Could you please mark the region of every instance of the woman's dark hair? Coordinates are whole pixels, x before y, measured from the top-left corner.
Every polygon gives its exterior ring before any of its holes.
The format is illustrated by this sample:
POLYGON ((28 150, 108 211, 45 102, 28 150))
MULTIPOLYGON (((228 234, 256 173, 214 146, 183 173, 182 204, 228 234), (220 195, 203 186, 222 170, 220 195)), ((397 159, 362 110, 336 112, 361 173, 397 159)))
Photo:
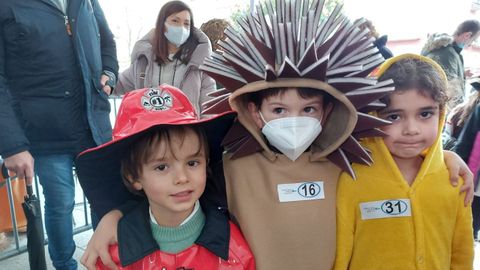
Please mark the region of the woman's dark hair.
POLYGON ((185 66, 190 60, 193 52, 199 43, 197 38, 194 33, 195 31, 193 15, 188 5, 181 1, 170 1, 163 5, 158 15, 156 23, 155 32, 153 39, 153 50, 155 57, 155 61, 161 65, 171 61, 168 59, 168 41, 164 34, 165 30, 165 21, 170 15, 187 10, 190 14, 190 35, 184 44, 181 45, 178 51, 174 56, 174 58, 179 59, 185 66))
MULTIPOLYGON (((444 110, 447 99, 447 82, 442 76, 441 72, 433 65, 423 60, 411 58, 406 58, 398 61, 393 64, 379 77, 379 81, 383 81, 389 79, 393 79, 395 88, 395 91, 403 91, 411 89, 416 89, 426 96, 430 96, 435 101, 439 103, 441 110, 444 110)), ((380 100, 388 105, 390 104, 390 100, 388 96, 380 100)))

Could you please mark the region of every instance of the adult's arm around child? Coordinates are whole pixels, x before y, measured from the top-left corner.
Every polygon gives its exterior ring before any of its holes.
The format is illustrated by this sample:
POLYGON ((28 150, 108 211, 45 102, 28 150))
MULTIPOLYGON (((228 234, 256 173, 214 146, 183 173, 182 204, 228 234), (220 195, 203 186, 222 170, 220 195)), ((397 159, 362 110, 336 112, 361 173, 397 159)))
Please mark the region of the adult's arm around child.
POLYGON ((474 250, 472 222, 472 217, 471 206, 464 207, 463 203, 465 194, 459 196, 457 209, 457 213, 456 224, 452 244, 451 262, 450 269, 455 270, 472 270, 473 268, 474 250))
POLYGON ((460 193, 465 192, 466 195, 464 201, 464 205, 467 206, 472 202, 473 198, 474 189, 473 174, 470 170, 465 162, 459 155, 452 151, 444 150, 444 160, 449 172, 450 177, 450 181, 453 186, 458 186, 459 177, 462 177, 464 180, 463 184, 460 189, 460 193))
POLYGON ((118 242, 117 237, 117 229, 119 221, 123 215, 121 211, 117 210, 112 210, 102 217, 94 233, 91 238, 83 255, 81 259, 81 263, 89 270, 93 270, 97 269, 96 267, 97 259, 100 258, 103 264, 106 268, 102 268, 105 269, 118 270, 116 263, 113 261, 109 252, 109 246, 118 242))

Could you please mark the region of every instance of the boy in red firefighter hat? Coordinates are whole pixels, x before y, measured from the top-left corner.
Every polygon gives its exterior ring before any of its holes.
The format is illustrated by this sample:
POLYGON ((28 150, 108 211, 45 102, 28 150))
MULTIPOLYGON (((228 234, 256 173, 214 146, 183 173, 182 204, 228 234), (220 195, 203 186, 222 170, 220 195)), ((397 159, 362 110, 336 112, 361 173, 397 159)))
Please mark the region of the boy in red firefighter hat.
MULTIPOLYGON (((192 105, 181 91, 171 86, 163 85, 158 88, 142 89, 131 92, 124 96, 113 132, 114 139, 110 142, 84 152, 77 159, 77 169, 81 185, 95 212, 101 216, 111 207, 109 203, 116 205, 129 196, 128 191, 147 198, 128 211, 120 221, 118 227, 118 244, 112 245, 108 251, 119 269, 219 269, 225 267, 232 269, 255 269, 253 257, 247 244, 237 227, 229 221, 225 213, 212 207, 206 198, 202 197, 207 179, 207 170, 210 157, 214 158, 218 150, 214 148, 226 132, 234 115, 229 112, 219 114, 207 119, 199 119, 192 105), (109 199, 101 198, 109 193, 109 199)), ((101 260, 97 260, 97 269, 107 269, 101 260)))

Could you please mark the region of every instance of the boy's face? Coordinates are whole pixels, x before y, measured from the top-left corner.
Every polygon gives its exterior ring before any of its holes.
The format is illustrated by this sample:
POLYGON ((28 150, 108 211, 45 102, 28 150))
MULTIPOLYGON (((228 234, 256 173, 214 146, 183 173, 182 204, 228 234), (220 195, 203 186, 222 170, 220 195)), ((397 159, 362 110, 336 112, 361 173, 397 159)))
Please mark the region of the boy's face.
POLYGON ((255 122, 260 130, 265 124, 260 116, 260 112, 267 123, 268 122, 275 119, 289 117, 308 116, 322 121, 322 125, 325 119, 324 115, 325 109, 323 105, 323 96, 321 95, 304 98, 299 95, 296 88, 291 88, 277 95, 269 97, 263 100, 259 110, 254 103, 250 102, 248 106, 249 111, 255 122))
POLYGON ((193 210, 194 205, 204 191, 206 180, 206 171, 207 161, 204 150, 197 153, 200 146, 200 141, 194 130, 188 129, 182 141, 173 131, 170 135, 171 142, 170 145, 165 141, 160 142, 156 151, 156 156, 152 157, 149 162, 143 164, 141 177, 138 181, 133 183, 134 188, 138 190, 143 189, 147 197, 154 216, 159 224, 165 226, 178 226, 193 210))
POLYGON ((465 32, 465 33, 460 34, 458 38, 460 43, 461 43, 465 46, 463 47, 466 48, 468 47, 477 40, 480 35, 480 32, 477 32, 475 35, 471 32, 465 32))
POLYGON ((390 105, 378 115, 382 118, 390 121, 393 123, 381 129, 389 135, 383 139, 394 159, 405 159, 418 158, 422 151, 432 145, 436 139, 438 134, 440 113, 439 104, 430 97, 423 95, 416 89, 411 89, 404 91, 397 91, 390 95, 390 105))

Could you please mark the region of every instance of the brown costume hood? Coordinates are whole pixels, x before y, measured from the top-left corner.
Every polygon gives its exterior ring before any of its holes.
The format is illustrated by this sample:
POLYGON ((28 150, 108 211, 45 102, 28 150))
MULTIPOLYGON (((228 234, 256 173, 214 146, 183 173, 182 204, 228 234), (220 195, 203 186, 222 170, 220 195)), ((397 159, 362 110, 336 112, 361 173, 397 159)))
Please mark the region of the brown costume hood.
POLYGON ((237 111, 240 124, 235 125, 223 141, 226 149, 235 158, 261 151, 271 160, 276 159, 275 155, 268 147, 261 133, 248 113, 245 94, 270 88, 305 87, 322 90, 333 96, 334 107, 319 136, 312 145, 310 161, 326 158, 354 176, 350 163, 355 162, 369 165, 372 161, 368 153, 358 142, 357 138, 383 135, 377 128, 388 123, 367 113, 385 106, 377 100, 393 90, 392 81, 377 82, 375 78, 368 77, 368 74, 384 61, 367 29, 361 31, 358 26, 363 20, 353 23, 341 12, 342 6, 338 5, 329 16, 320 20, 324 1, 296 0, 298 1, 279 1, 274 5, 268 1, 265 7, 258 6, 255 14, 250 14, 238 21, 241 30, 226 29, 227 40, 219 42, 224 54, 213 53, 212 58, 206 59, 200 68, 223 85, 225 89, 212 94, 215 98, 207 103, 204 113, 217 113, 231 108, 237 111))

